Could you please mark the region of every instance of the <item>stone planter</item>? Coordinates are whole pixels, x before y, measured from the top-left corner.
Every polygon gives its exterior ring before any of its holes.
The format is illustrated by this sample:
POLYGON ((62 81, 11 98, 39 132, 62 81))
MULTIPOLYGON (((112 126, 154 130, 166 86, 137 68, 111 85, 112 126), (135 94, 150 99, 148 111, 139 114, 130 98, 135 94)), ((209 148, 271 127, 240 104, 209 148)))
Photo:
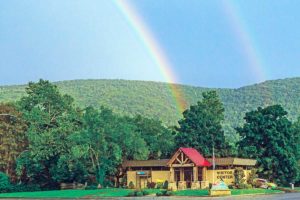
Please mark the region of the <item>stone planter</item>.
POLYGON ((200 189, 200 182, 199 181, 195 181, 191 183, 191 188, 192 190, 196 190, 200 189))
POLYGON ((231 190, 227 189, 223 189, 225 190, 210 190, 209 193, 210 196, 230 196, 231 194, 231 190))
POLYGON ((186 181, 179 181, 178 184, 178 190, 186 190, 187 188, 187 186, 186 181))
POLYGON ((177 186, 176 182, 170 182, 168 185, 168 190, 175 191, 177 191, 177 186))

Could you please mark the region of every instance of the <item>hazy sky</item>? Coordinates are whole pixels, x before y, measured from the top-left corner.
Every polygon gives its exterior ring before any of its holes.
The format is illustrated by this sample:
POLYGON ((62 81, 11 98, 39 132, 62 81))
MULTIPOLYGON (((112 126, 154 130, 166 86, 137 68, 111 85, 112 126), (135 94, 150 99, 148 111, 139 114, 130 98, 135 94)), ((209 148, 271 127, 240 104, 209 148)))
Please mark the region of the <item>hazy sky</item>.
MULTIPOLYGON (((177 76, 177 82, 196 86, 217 87, 238 87, 270 79, 300 76, 300 1, 296 0, 249 0, 245 1, 197 0, 131 0, 130 2, 142 18, 145 24, 151 31, 157 42, 164 51, 172 66, 172 70, 177 76)), ((21 84, 42 78, 54 81, 61 80, 97 78, 167 81, 161 73, 144 45, 138 37, 135 30, 112 0, 28 0, 24 1, 16 0, 0 0, 0 85, 15 84, 21 84)))

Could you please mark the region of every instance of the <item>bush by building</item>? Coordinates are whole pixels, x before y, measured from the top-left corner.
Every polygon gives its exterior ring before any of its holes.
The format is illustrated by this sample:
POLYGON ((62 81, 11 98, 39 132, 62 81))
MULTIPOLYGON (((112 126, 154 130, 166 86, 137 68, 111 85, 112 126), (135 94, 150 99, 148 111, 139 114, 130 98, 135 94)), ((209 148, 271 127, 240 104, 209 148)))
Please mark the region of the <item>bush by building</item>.
POLYGON ((12 186, 9 179, 8 175, 4 174, 6 173, 0 172, 0 193, 9 192, 12 190, 12 186))
POLYGON ((163 190, 158 192, 157 191, 156 196, 171 196, 175 194, 171 191, 165 190, 163 190))

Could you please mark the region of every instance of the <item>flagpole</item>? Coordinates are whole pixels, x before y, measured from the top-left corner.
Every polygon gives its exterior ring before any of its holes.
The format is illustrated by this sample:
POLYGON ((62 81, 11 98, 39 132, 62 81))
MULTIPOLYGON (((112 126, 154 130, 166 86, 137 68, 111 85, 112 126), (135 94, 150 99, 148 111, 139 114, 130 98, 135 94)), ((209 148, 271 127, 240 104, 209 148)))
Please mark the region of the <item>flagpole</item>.
POLYGON ((213 185, 215 182, 214 178, 215 170, 215 159, 214 146, 214 142, 213 145, 213 160, 212 158, 213 162, 213 185))

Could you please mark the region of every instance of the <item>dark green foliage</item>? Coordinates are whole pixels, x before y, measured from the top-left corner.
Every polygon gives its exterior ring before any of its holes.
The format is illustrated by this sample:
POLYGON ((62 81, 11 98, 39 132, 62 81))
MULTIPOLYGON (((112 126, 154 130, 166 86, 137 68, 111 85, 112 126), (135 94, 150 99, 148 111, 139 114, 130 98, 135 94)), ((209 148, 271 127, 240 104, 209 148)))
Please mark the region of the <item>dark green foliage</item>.
MULTIPOLYGON (((41 191, 41 189, 39 185, 35 184, 15 184, 17 185, 13 185, 12 188, 10 192, 28 192, 41 191)), ((46 189, 45 187, 44 189, 46 189)))
POLYGON ((243 168, 236 168, 234 171, 234 178, 235 182, 234 182, 236 187, 241 189, 245 189, 244 186, 245 181, 244 177, 245 179, 245 174, 243 168))
POLYGON ((251 172, 248 176, 247 183, 253 186, 255 185, 254 180, 254 179, 258 178, 257 170, 258 172, 258 170, 254 168, 250 170, 252 171, 251 172))
POLYGON ((163 184, 163 189, 168 189, 168 181, 166 180, 163 184))
POLYGON ((133 119, 133 123, 134 123, 136 127, 135 131, 141 134, 141 136, 145 141, 148 144, 149 154, 148 158, 151 159, 168 158, 172 155, 169 154, 174 152, 174 136, 171 131, 171 130, 164 126, 163 126, 161 122, 157 120, 145 118, 139 115, 133 119))
POLYGON ((295 151, 296 157, 299 162, 300 158, 300 144, 299 146, 300 142, 300 116, 297 121, 294 124, 293 122, 293 126, 294 140, 296 142, 294 143, 299 144, 294 147, 296 148, 295 151))
POLYGON ((145 196, 151 194, 146 190, 142 190, 143 195, 145 196))
POLYGON ((149 195, 149 192, 145 190, 136 190, 131 192, 127 195, 130 197, 139 197, 147 195, 149 195))
POLYGON ((156 196, 171 196, 175 194, 171 191, 165 190, 163 190, 158 192, 157 191, 156 196))
POLYGON ((128 187, 130 189, 134 189, 135 187, 133 182, 131 181, 130 180, 128 187))
MULTIPOLYGON (((133 159, 142 160, 142 159, 167 157, 174 148, 173 136, 170 130, 164 126, 160 121, 146 118, 140 116, 133 118, 116 114, 109 109, 102 107, 99 110, 92 107, 88 107, 82 110, 75 107, 70 96, 61 94, 56 86, 45 80, 41 80, 36 83, 30 82, 26 90, 27 95, 18 102, 18 108, 22 113, 22 119, 27 126, 25 133, 28 141, 28 145, 27 149, 19 153, 17 161, 17 170, 20 181, 27 184, 41 184, 41 188, 55 188, 61 183, 83 183, 87 181, 95 184, 99 184, 103 187, 110 187, 114 185, 112 176, 117 179, 116 186, 120 185, 119 180, 124 174, 120 167, 124 160, 133 159)), ((17 111, 11 112, 12 114, 21 116, 17 111)), ((13 125, 12 130, 18 130, 13 125)), ((3 104, 3 108, 9 107, 3 104)), ((2 109, 5 113, 7 109, 2 109)), ((13 147, 18 146, 15 143, 13 147)), ((14 159, 17 156, 13 154, 14 159)))
POLYGON ((251 184, 242 183, 240 184, 239 184, 237 188, 240 189, 249 189, 253 188, 251 184))
POLYGON ((8 192, 12 189, 12 185, 11 185, 8 175, 4 174, 6 173, 0 172, 0 193, 3 193, 8 192))
POLYGON ((15 182, 16 178, 15 166, 16 158, 26 149, 27 145, 27 139, 25 133, 27 127, 25 122, 22 118, 21 113, 17 109, 17 107, 13 104, 6 104, 0 103, 0 161, 0 171, 4 172, 9 175, 12 181, 15 182))
POLYGON ((239 143, 240 155, 249 158, 253 158, 257 160, 260 177, 265 178, 271 181, 275 181, 278 184, 288 185, 290 182, 294 182, 297 178, 299 171, 297 162, 298 146, 298 137, 293 130, 291 122, 287 118, 287 112, 279 105, 275 105, 264 108, 259 108, 246 114, 245 119, 245 124, 241 127, 236 129, 241 136, 241 140, 239 143))
POLYGON ((163 182, 157 182, 156 184, 156 188, 159 189, 163 189, 163 182))
POLYGON ((222 104, 218 96, 216 91, 203 92, 203 99, 196 104, 198 105, 191 106, 188 110, 184 111, 183 115, 183 119, 179 121, 179 127, 177 130, 178 134, 176 136, 177 147, 192 147, 198 150, 206 156, 211 156, 213 147, 215 148, 216 155, 222 156, 226 156, 230 154, 229 145, 227 145, 221 123, 224 119, 224 109, 222 104))
MULTIPOLYGON (((182 117, 177 110, 171 93, 167 84, 154 82, 115 80, 76 80, 72 81, 65 81, 55 83, 64 94, 68 94, 75 98, 75 103, 82 108, 89 106, 93 106, 97 108, 104 106, 111 109, 118 114, 133 116, 138 114, 148 118, 152 118, 159 119, 167 125, 176 125, 178 120, 182 117)), ((223 124, 228 141, 234 144, 238 138, 234 128, 240 126, 243 122, 243 117, 245 113, 256 108, 274 104, 281 104, 289 113, 289 118, 296 120, 300 114, 300 78, 294 78, 281 80, 269 81, 263 83, 236 89, 216 89, 224 105, 225 111, 225 120, 223 124)), ((0 89, 0 101, 5 102, 18 100, 25 95, 25 86, 2 86, 0 89)), ((187 106, 196 104, 202 97, 202 92, 209 90, 208 88, 195 87, 178 85, 179 90, 182 91, 187 102, 187 106)))
POLYGON ((27 96, 23 97, 18 103, 20 109, 23 113, 23 117, 27 122, 28 126, 27 135, 29 145, 28 150, 21 155, 18 164, 18 172, 21 177, 23 182, 36 183, 44 183, 43 187, 51 187, 59 182, 79 182, 84 180, 86 175, 86 171, 80 156, 81 152, 80 149, 76 149, 72 140, 73 134, 80 129, 80 114, 73 105, 73 100, 70 96, 60 94, 56 86, 47 81, 41 80, 37 83, 30 82, 26 90, 27 96))
POLYGON ((98 189, 97 185, 89 185, 85 187, 85 190, 94 190, 98 189))

